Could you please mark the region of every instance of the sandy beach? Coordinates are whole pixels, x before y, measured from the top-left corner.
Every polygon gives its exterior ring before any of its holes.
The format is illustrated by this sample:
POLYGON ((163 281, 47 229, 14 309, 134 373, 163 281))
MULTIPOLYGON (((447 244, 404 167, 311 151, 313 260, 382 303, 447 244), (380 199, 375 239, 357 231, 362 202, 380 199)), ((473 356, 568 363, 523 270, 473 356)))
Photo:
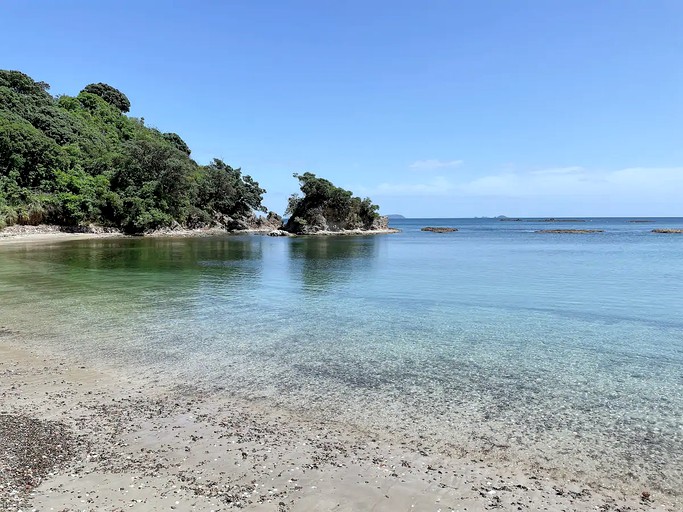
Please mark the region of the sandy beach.
POLYGON ((8 511, 29 510, 49 511, 190 510, 229 510, 237 508, 270 511, 369 510, 378 511, 445 510, 675 510, 654 494, 627 496, 575 482, 550 480, 544 474, 521 471, 513 461, 450 458, 413 447, 384 432, 368 432, 332 422, 324 424, 284 410, 272 410, 220 394, 211 395, 183 384, 171 385, 20 345, 14 333, 3 329, 0 347, 0 447, 0 509, 8 511))

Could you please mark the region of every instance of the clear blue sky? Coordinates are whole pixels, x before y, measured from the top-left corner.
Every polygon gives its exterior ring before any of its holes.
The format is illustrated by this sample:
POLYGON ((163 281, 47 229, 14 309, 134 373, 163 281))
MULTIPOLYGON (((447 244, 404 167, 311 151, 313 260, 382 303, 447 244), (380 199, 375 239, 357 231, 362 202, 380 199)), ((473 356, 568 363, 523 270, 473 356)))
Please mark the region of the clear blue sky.
POLYGON ((297 189, 292 172, 312 171, 381 204, 383 213, 401 213, 408 216, 554 216, 640 215, 683 216, 683 1, 654 0, 489 1, 485 0, 217 1, 55 1, 7 0, 0 2, 0 67, 20 70, 52 85, 52 94, 76 94, 88 83, 104 81, 122 90, 132 100, 131 114, 162 130, 177 132, 188 142, 198 163, 207 163, 214 155, 254 176, 268 190, 266 205, 282 213, 288 195, 297 189))

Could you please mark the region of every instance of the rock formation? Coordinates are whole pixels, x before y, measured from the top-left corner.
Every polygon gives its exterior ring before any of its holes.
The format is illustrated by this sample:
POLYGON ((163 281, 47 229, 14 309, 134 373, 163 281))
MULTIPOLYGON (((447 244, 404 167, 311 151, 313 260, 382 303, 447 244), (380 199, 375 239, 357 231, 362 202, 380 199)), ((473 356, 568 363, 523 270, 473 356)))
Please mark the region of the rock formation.
POLYGON ((442 233, 457 232, 458 230, 457 228, 449 227, 422 227, 421 231, 438 233, 442 233))

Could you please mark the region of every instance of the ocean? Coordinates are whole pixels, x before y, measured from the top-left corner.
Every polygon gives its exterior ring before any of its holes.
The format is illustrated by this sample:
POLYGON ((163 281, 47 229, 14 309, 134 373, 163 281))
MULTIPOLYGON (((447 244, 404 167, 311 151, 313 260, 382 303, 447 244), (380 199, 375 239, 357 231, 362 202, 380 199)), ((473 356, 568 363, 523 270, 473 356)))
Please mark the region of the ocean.
POLYGON ((448 456, 519 461, 520 467, 539 468, 567 478, 611 486, 644 486, 680 496, 683 480, 683 235, 651 233, 653 228, 683 228, 683 219, 593 219, 577 222, 501 221, 497 219, 399 219, 390 223, 402 232, 389 236, 275 238, 255 234, 200 238, 113 238, 0 246, 0 340, 8 335, 93 362, 188 385, 216 393, 233 393, 268 407, 285 408, 313 417, 382 433, 419 449, 448 456), (536 233, 543 229, 597 229, 605 232, 586 234, 536 233), (442 234, 419 231, 423 226, 452 226, 460 231, 442 234))

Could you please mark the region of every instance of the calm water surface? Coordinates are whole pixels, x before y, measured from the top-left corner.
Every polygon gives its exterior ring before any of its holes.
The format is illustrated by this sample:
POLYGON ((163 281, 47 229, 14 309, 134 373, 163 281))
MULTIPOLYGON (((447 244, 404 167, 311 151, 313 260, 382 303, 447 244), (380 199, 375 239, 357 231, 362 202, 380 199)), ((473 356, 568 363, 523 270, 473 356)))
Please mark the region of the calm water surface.
POLYGON ((652 234, 653 227, 683 227, 683 219, 658 219, 653 223, 631 223, 624 219, 595 219, 579 223, 502 222, 492 219, 425 219, 392 221, 403 232, 386 236, 281 239, 261 236, 234 236, 186 239, 106 239, 0 247, 0 326, 94 361, 104 361, 217 390, 222 389, 259 400, 421 440, 434 450, 511 459, 609 485, 632 482, 680 494, 683 484, 683 236, 652 234), (537 234, 534 230, 550 228, 605 229, 604 233, 585 235, 537 234), (439 234, 420 232, 427 224, 459 227, 458 233, 439 234))

